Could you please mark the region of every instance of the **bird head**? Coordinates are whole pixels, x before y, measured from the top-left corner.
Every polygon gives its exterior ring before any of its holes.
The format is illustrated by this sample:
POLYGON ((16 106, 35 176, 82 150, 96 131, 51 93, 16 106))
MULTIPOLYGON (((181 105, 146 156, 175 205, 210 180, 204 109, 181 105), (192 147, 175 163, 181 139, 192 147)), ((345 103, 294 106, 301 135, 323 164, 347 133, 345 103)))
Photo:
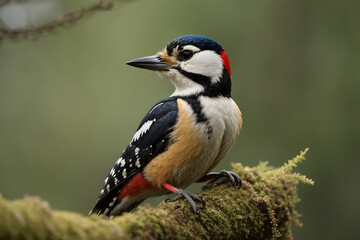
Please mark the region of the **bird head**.
POLYGON ((174 84, 176 89, 173 95, 180 96, 202 95, 213 96, 230 96, 231 88, 231 81, 230 77, 231 73, 229 60, 225 51, 218 43, 211 39, 206 37, 195 35, 185 35, 177 38, 170 42, 164 49, 153 56, 138 58, 126 63, 132 66, 146 69, 156 71, 161 75, 168 79, 174 84))

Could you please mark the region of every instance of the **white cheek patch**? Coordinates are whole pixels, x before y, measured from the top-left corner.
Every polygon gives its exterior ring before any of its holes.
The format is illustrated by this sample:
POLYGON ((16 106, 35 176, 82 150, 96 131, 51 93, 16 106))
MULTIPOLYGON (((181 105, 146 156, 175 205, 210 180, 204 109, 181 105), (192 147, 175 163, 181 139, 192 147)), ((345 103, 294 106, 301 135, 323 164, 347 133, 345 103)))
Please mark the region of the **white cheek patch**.
MULTIPOLYGON (((215 51, 209 50, 200 51, 200 49, 192 45, 187 45, 183 47, 183 50, 190 50, 196 53, 187 61, 179 62, 178 67, 187 72, 202 75, 210 78, 211 83, 213 84, 219 81, 222 75, 223 71, 223 62, 221 57, 215 51)), ((172 96, 186 96, 190 95, 197 94, 204 91, 204 86, 187 77, 175 68, 172 68, 167 71, 161 71, 157 73, 161 76, 167 78, 175 85, 176 89, 172 96)))
POLYGON ((194 73, 206 76, 211 78, 211 80, 213 83, 219 80, 222 75, 223 67, 223 63, 221 58, 216 52, 209 50, 205 50, 195 54, 192 58, 187 61, 183 62, 180 63, 180 67, 184 70, 188 72, 194 73))

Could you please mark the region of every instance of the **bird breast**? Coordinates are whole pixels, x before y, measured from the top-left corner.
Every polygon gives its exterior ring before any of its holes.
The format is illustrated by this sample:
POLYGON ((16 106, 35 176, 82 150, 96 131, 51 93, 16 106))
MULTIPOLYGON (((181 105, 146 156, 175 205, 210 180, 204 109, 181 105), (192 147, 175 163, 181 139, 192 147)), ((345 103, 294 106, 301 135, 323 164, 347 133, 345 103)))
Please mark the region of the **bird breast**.
POLYGON ((200 97, 200 101, 202 112, 206 116, 207 121, 198 122, 196 115, 190 104, 181 98, 177 99, 178 111, 178 119, 170 136, 170 143, 168 149, 150 161, 144 170, 144 174, 153 186, 161 187, 165 182, 180 188, 185 188, 205 175, 216 166, 233 144, 241 128, 241 113, 234 101, 230 98, 224 97, 213 98, 205 97, 200 97))

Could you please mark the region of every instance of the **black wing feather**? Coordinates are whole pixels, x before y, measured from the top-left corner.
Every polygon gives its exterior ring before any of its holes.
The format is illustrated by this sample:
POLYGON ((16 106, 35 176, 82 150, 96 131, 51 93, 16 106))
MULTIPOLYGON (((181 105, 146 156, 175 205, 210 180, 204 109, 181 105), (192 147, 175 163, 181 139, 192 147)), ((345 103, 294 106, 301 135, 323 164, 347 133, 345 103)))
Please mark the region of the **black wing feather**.
POLYGON ((177 107, 176 98, 170 97, 159 102, 155 105, 151 109, 143 119, 137 129, 138 132, 144 124, 150 121, 152 122, 151 127, 136 140, 130 142, 113 168, 112 168, 105 181, 104 186, 99 195, 93 208, 89 213, 104 214, 109 214, 118 202, 117 198, 122 188, 132 176, 143 169, 151 159, 155 157, 166 149, 169 141, 169 136, 176 122, 178 109, 177 107))

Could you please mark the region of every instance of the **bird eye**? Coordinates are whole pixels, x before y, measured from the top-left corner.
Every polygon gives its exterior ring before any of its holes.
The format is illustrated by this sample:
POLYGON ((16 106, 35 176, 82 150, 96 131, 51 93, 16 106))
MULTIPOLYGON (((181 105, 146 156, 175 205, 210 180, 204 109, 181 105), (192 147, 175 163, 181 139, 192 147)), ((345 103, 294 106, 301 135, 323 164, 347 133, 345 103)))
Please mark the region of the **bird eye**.
POLYGON ((179 55, 180 60, 183 60, 184 61, 189 59, 193 56, 193 52, 189 50, 186 50, 182 51, 179 55))

